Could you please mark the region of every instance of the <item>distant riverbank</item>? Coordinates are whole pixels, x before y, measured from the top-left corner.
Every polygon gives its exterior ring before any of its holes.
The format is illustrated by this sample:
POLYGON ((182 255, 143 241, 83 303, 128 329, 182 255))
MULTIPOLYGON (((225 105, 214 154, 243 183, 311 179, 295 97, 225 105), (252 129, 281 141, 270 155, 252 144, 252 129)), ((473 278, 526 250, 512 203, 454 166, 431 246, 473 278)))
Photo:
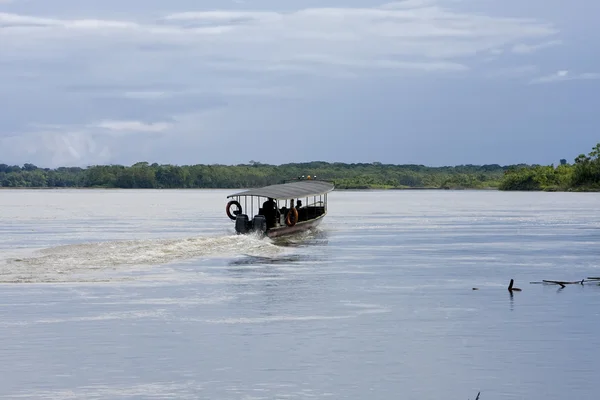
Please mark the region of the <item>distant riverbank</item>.
POLYGON ((502 176, 509 167, 497 165, 441 167, 430 167, 419 165, 397 165, 376 163, 353 164, 315 162, 278 165, 255 163, 229 166, 225 165, 163 165, 141 162, 130 166, 113 165, 93 166, 87 168, 63 167, 54 169, 40 168, 32 164, 17 166, 0 165, 0 186, 7 187, 42 188, 109 188, 166 189, 170 188, 193 189, 235 189, 264 186, 303 176, 332 181, 338 189, 372 190, 377 189, 418 189, 425 190, 459 188, 470 188, 479 189, 499 186, 502 176))
POLYGON ((563 159, 557 167, 523 164, 503 166, 497 164, 432 167, 411 164, 405 165, 375 163, 342 163, 314 162, 273 165, 252 161, 248 164, 228 165, 160 165, 156 163, 139 162, 130 166, 116 165, 100 165, 83 168, 78 167, 40 168, 32 164, 25 164, 21 166, 0 164, 0 188, 80 188, 161 189, 237 189, 257 187, 280 183, 285 180, 305 176, 332 181, 338 190, 466 190, 545 191, 600 191, 600 142, 588 155, 580 154, 572 165, 563 159))
POLYGON ((559 166, 539 166, 541 165, 512 167, 507 170, 499 186, 499 190, 538 191, 563 191, 596 192, 600 191, 600 143, 598 143, 588 155, 582 154, 575 158, 574 164, 570 164, 565 160, 560 160, 559 166))
MULTIPOLYGON (((72 190, 144 190, 211 190, 248 189, 246 188, 174 188, 129 188, 107 187, 26 187, 0 187, 0 190, 72 190)), ((390 188, 367 187, 365 188, 340 188, 336 187, 334 191, 354 191, 358 192, 367 191, 445 191, 450 190, 473 191, 498 191, 498 188, 444 188, 422 187, 390 188)))

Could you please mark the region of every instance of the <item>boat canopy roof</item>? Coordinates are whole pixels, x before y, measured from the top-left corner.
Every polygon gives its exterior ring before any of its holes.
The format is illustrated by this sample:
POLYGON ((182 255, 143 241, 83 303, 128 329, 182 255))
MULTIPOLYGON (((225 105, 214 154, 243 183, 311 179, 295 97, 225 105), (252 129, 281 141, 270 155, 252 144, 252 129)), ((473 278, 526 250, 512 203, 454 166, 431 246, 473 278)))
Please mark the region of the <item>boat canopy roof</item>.
POLYGON ((326 181, 310 180, 303 180, 299 181, 281 184, 270 185, 265 187, 252 189, 226 196, 229 198, 239 196, 257 196, 278 199, 285 199, 306 197, 328 193, 334 189, 334 184, 326 181))

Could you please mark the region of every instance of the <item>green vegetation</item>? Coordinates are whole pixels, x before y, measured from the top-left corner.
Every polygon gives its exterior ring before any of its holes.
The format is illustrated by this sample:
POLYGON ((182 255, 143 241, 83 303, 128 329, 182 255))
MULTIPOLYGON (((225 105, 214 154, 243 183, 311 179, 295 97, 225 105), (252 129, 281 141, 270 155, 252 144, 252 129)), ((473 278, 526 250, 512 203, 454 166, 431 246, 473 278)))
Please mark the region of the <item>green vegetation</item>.
POLYGON ((119 165, 93 166, 86 168, 59 168, 55 169, 39 168, 31 164, 26 164, 22 167, 0 164, 0 187, 78 187, 101 188, 241 188, 262 186, 303 175, 315 175, 320 178, 334 181, 338 189, 394 188, 481 188, 498 187, 501 179, 508 167, 502 167, 498 165, 442 167, 435 168, 418 165, 389 165, 378 163, 352 164, 317 162, 286 164, 277 166, 251 161, 249 163, 232 166, 220 165, 200 165, 182 166, 149 164, 144 161, 127 167, 119 165))
POLYGON ((503 190, 576 190, 582 191, 600 190, 600 142, 587 157, 583 154, 577 157, 572 165, 563 160, 557 167, 524 164, 511 166, 489 165, 467 165, 451 167, 428 167, 420 165, 397 165, 377 163, 363 163, 353 164, 320 162, 294 163, 275 166, 254 161, 233 166, 221 165, 189 165, 181 166, 150 164, 142 161, 131 166, 113 165, 99 165, 86 168, 64 167, 55 169, 39 168, 34 165, 12 166, 0 163, 0 187, 28 187, 32 188, 55 187, 90 188, 241 188, 262 186, 303 175, 311 175, 334 181, 338 189, 396 189, 419 188, 446 189, 468 188, 473 189, 496 188, 503 190))
POLYGON ((557 167, 541 165, 512 167, 506 171, 499 187, 500 190, 543 191, 600 191, 600 143, 598 143, 587 156, 583 153, 577 157, 574 164, 569 164, 563 159, 557 167))

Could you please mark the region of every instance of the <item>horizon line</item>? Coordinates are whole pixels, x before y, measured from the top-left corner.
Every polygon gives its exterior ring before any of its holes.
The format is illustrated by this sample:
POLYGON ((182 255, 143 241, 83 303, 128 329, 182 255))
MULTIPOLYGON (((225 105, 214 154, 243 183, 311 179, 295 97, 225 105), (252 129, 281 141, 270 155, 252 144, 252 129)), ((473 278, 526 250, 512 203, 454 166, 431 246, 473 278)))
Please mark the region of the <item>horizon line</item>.
POLYGON ((148 167, 166 166, 181 167, 206 166, 219 166, 230 167, 251 166, 278 167, 318 163, 331 165, 335 164, 342 165, 362 165, 385 166, 415 166, 429 168, 452 168, 468 166, 474 167, 489 166, 497 166, 501 168, 505 168, 517 166, 543 166, 554 165, 554 163, 548 164, 533 163, 531 164, 523 162, 508 164, 491 163, 481 164, 465 163, 461 164, 433 166, 424 164, 410 163, 385 163, 377 161, 367 162, 349 162, 316 160, 312 161, 292 162, 278 164, 266 163, 251 160, 251 161, 244 163, 231 164, 215 163, 179 164, 142 161, 135 162, 129 165, 123 163, 89 164, 84 166, 68 165, 50 167, 40 166, 30 162, 26 162, 20 165, 16 164, 11 164, 0 161, 0 165, 4 165, 10 167, 17 167, 22 168, 28 165, 34 166, 35 168, 44 170, 48 169, 71 168, 87 169, 95 167, 122 167, 131 168, 139 164, 147 164, 148 167))

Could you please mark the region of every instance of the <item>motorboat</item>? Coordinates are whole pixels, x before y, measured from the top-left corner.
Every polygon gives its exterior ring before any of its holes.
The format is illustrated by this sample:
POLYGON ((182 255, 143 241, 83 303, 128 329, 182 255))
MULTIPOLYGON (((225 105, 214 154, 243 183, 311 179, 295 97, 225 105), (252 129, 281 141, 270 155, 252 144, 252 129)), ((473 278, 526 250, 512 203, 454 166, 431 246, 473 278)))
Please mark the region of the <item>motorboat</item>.
POLYGON ((247 190, 226 196, 229 200, 226 206, 226 214, 235 224, 235 230, 237 234, 246 234, 254 232, 271 237, 277 237, 308 230, 319 225, 327 213, 327 201, 328 193, 334 190, 334 184, 329 181, 316 179, 315 177, 307 176, 277 184, 247 190))

